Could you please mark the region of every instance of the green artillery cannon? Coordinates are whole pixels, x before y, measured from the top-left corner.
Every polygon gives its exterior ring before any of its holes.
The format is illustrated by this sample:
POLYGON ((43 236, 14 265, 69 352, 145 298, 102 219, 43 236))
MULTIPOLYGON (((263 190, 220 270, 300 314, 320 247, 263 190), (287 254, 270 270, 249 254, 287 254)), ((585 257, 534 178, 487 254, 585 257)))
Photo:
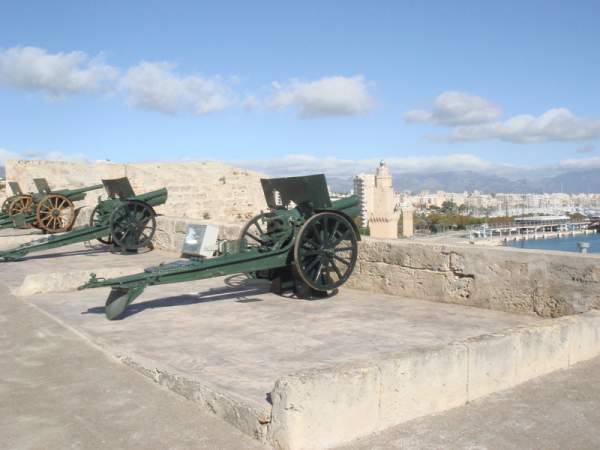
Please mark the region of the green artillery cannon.
POLYGON ((29 228, 33 226, 51 234, 67 231, 72 227, 76 216, 74 202, 83 200, 87 192, 103 188, 102 184, 76 189, 51 190, 45 178, 37 178, 33 180, 39 193, 23 194, 18 184, 13 182, 9 183, 14 195, 5 201, 6 207, 6 217, 0 217, 0 228, 29 228))
POLYGON ((149 247, 156 230, 156 213, 152 207, 166 203, 167 197, 167 192, 165 188, 139 195, 135 194, 127 178, 110 180, 103 180, 103 185, 108 196, 107 200, 100 200, 92 212, 88 226, 79 227, 65 233, 37 240, 21 245, 14 249, 0 253, 0 261, 14 261, 19 260, 29 253, 41 251, 96 239, 102 243, 113 246, 123 251, 134 251, 144 247, 149 247))
POLYGON ((12 195, 8 197, 3 201, 0 212, 0 229, 5 220, 9 219, 10 215, 11 207, 12 203, 18 199, 19 197, 24 195, 18 183, 16 182, 7 182, 10 188, 12 193, 12 195))
POLYGON ((246 272, 250 277, 271 280, 271 291, 281 294, 287 291, 294 291, 299 297, 326 296, 347 281, 355 266, 357 257, 357 241, 361 238, 353 219, 360 214, 358 197, 353 196, 334 201, 330 200, 324 175, 310 176, 261 180, 269 211, 256 216, 245 225, 238 240, 221 242, 216 256, 205 258, 196 256, 187 259, 148 268, 142 273, 111 279, 101 279, 92 274, 90 280, 79 289, 112 287, 105 306, 106 317, 111 320, 120 317, 130 303, 142 293, 146 286, 183 282, 246 272), (291 209, 290 202, 296 203, 291 209))

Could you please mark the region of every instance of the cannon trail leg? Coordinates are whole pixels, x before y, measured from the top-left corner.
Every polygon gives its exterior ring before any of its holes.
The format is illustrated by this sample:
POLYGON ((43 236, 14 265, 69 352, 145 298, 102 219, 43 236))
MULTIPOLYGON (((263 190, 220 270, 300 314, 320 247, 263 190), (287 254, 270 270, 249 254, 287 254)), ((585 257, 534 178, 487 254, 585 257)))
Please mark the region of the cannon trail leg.
POLYGON ((124 312, 128 305, 136 299, 145 289, 145 285, 137 285, 139 286, 127 287, 113 287, 105 304, 105 315, 110 320, 114 320, 120 317, 124 312))

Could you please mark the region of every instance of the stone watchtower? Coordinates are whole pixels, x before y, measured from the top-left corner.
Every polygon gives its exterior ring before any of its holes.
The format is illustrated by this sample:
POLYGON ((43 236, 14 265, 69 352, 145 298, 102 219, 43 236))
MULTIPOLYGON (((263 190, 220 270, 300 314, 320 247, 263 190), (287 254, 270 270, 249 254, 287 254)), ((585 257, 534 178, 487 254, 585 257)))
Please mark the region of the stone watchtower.
POLYGON ((371 236, 381 238, 398 238, 398 227, 399 211, 396 211, 392 183, 392 177, 384 161, 381 161, 379 167, 376 169, 372 211, 369 217, 369 227, 371 236))

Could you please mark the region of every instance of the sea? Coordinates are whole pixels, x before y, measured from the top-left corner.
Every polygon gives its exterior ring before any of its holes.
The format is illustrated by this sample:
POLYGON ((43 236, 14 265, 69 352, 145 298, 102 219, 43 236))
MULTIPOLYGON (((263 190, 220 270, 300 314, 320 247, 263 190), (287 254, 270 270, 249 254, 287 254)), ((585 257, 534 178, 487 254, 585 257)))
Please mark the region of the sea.
POLYGON ((555 238, 538 239, 534 240, 532 239, 516 241, 509 241, 506 245, 516 248, 533 249, 550 250, 572 252, 580 252, 578 246, 578 242, 589 242, 589 246, 588 253, 600 253, 600 234, 593 234, 589 235, 578 235, 565 237, 555 238))

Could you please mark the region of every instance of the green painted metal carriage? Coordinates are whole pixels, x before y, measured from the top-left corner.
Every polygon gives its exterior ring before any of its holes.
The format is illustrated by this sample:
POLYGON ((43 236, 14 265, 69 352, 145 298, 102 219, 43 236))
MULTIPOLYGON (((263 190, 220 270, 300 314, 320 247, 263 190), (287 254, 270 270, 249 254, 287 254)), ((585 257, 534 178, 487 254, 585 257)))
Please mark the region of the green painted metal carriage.
POLYGON ((214 257, 192 257, 186 260, 148 268, 142 273, 111 279, 102 279, 92 275, 90 281, 79 289, 110 287, 111 291, 106 303, 105 314, 109 320, 121 317, 130 303, 142 293, 147 286, 190 281, 232 274, 245 273, 251 277, 270 280, 273 291, 279 293, 291 291, 302 297, 330 294, 347 281, 355 266, 357 258, 357 242, 360 238, 354 219, 360 214, 359 199, 353 196, 334 201, 330 200, 324 175, 261 180, 269 210, 251 219, 244 227, 238 240, 222 242, 214 257))

